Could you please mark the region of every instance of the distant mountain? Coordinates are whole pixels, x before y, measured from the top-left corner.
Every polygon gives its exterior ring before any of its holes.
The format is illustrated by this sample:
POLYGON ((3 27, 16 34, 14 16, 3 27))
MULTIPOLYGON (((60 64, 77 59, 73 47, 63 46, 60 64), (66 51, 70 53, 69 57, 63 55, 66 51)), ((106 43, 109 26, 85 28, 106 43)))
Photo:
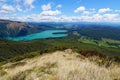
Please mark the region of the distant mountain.
POLYGON ((30 34, 35 33, 46 30, 67 30, 69 35, 72 36, 74 32, 77 32, 79 35, 84 36, 95 39, 109 38, 110 39, 120 40, 120 24, 114 23, 96 23, 92 22, 94 23, 84 22, 67 22, 69 23, 65 22, 61 23, 61 22, 56 23, 54 22, 37 22, 39 23, 33 22, 27 22, 29 23, 14 21, 8 20, 4 20, 0 19, 0 38, 9 37, 15 37, 24 36, 30 34))
POLYGON ((2 37, 8 37, 8 36, 12 37, 21 36, 29 34, 34 33, 39 31, 40 30, 35 27, 24 22, 20 22, 16 21, 6 20, 0 19, 0 37, 4 38, 2 37))

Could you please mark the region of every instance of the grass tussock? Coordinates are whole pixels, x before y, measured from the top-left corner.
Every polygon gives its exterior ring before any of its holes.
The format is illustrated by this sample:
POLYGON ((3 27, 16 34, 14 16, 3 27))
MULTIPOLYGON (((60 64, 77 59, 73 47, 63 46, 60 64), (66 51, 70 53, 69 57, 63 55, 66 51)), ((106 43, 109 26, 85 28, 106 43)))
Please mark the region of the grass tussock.
POLYGON ((14 68, 13 69, 18 66, 23 66, 27 63, 25 62, 16 62, 14 63, 10 63, 2 67, 5 69, 9 69, 12 68, 10 69, 14 68))
POLYGON ((28 59, 15 63, 10 63, 2 66, 2 68, 0 71, 0 80, 120 80, 120 63, 118 62, 114 62, 113 60, 109 59, 106 58, 106 59, 100 57, 94 56, 86 57, 75 52, 72 52, 72 50, 67 50, 63 51, 57 51, 51 54, 46 54, 39 57, 35 57, 35 58, 28 59))

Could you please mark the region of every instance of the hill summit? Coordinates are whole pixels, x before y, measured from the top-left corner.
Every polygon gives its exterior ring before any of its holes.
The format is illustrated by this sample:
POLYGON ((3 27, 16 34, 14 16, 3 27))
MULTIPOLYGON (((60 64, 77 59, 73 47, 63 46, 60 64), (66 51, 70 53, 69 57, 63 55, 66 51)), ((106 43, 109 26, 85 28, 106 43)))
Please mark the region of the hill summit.
POLYGON ((101 61, 103 60, 96 56, 91 57, 87 57, 83 56, 78 53, 74 52, 70 49, 68 49, 64 51, 58 51, 46 54, 29 59, 25 59, 21 61, 12 63, 10 63, 3 65, 0 71, 0 80, 119 80, 120 78, 120 64, 112 62, 111 66, 110 63, 106 61, 104 62, 101 61), (110 66, 107 66, 108 65, 110 66))

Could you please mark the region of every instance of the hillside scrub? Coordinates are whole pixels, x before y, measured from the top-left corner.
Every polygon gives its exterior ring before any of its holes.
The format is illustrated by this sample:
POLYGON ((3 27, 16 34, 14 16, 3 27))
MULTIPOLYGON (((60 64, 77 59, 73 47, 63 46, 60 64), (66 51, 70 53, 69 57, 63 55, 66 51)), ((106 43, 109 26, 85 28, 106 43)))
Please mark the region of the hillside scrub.
POLYGON ((6 65, 1 66, 0 75, 0 80, 120 80, 120 63, 118 62, 110 61, 107 59, 102 58, 98 56, 93 56, 87 57, 75 52, 70 49, 68 49, 64 51, 58 51, 41 55, 42 56, 37 56, 33 58, 27 59, 22 60, 17 62, 5 64, 6 65), (105 66, 108 65, 109 63, 109 66, 105 66))

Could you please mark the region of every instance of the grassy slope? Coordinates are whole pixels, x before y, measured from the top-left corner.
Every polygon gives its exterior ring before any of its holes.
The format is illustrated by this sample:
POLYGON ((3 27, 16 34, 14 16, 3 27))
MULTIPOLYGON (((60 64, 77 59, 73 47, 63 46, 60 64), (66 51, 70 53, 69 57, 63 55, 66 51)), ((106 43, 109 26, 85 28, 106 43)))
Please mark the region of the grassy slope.
MULTIPOLYGON (((62 51, 58 51, 48 54, 46 54, 36 57, 30 59, 26 59, 18 62, 13 63, 9 63, 5 65, 3 65, 0 71, 0 80, 119 80, 120 78, 120 64, 115 62, 111 62, 106 60, 102 60, 102 59, 96 56, 90 57, 85 57, 75 52, 72 52, 69 48, 68 50, 62 51)), ((36 51, 35 53, 37 53, 36 51)))
POLYGON ((3 62, 1 61, 5 61, 9 62, 9 59, 12 58, 14 59, 15 56, 15 60, 19 60, 19 56, 23 56, 22 59, 26 57, 28 57, 28 55, 26 53, 37 51, 38 51, 40 55, 40 53, 48 52, 52 52, 58 50, 63 50, 69 48, 73 49, 79 52, 82 51, 98 51, 96 52, 111 56, 115 56, 119 57, 120 56, 120 52, 119 48, 104 47, 92 44, 84 43, 79 42, 77 37, 68 37, 64 38, 50 39, 45 39, 37 40, 26 42, 17 42, 4 40, 0 40, 0 61, 3 62))

